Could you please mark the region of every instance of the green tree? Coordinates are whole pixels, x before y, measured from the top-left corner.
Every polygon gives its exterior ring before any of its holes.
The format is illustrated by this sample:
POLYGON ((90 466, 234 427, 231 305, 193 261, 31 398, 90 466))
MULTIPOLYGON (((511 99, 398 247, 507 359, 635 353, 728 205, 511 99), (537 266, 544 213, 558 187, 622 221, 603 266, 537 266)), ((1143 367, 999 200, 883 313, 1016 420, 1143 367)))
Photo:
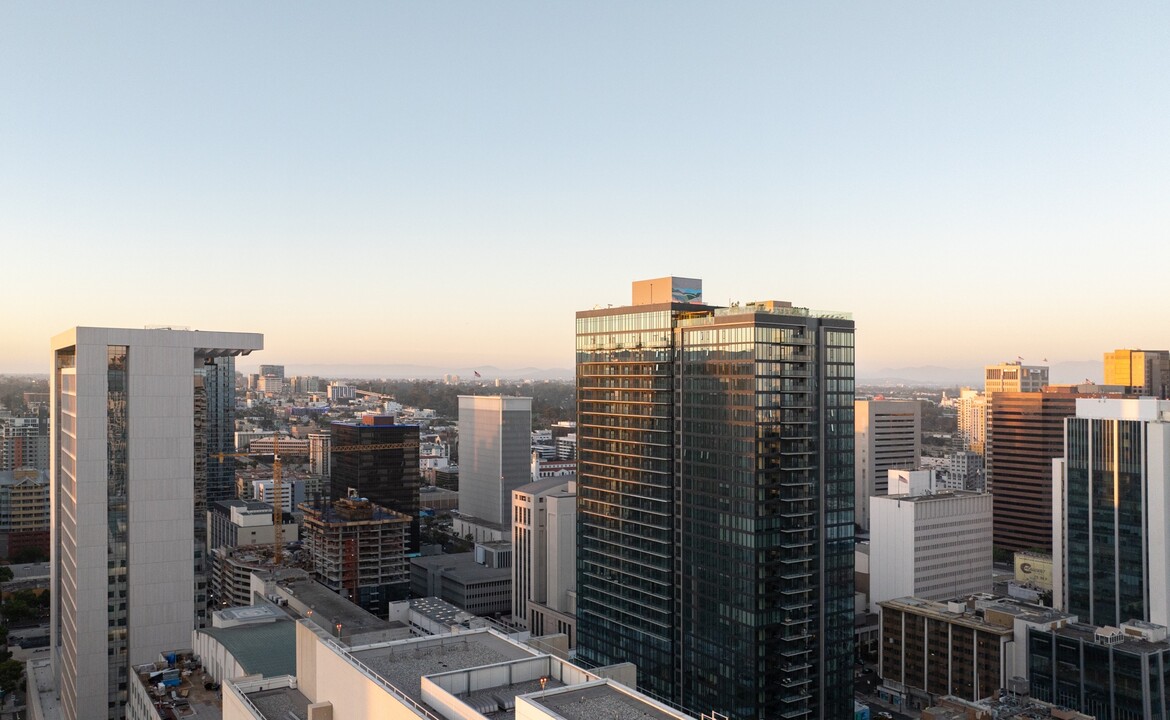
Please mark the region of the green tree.
POLYGON ((0 565, 0 583, 5 583, 11 581, 13 578, 13 573, 11 568, 7 565, 0 565))
POLYGON ((9 659, 0 663, 0 687, 6 694, 14 691, 20 688, 22 683, 24 668, 24 663, 17 660, 9 659))
POLYGON ((28 602, 14 594, 5 600, 3 604, 3 615, 6 621, 19 622, 24 620, 32 615, 32 610, 29 605, 28 602))
POLYGON ((39 548, 33 547, 24 547, 13 556, 12 561, 17 564, 47 562, 49 558, 47 554, 39 548))

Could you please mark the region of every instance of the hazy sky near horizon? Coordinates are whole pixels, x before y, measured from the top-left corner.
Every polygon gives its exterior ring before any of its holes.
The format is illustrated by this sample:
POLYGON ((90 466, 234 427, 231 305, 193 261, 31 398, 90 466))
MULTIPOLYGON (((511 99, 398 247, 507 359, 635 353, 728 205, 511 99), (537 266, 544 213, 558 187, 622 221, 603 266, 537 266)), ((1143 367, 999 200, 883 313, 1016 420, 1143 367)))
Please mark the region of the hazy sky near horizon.
POLYGON ((800 3, 587 2, 105 3, 5 3, 0 12, 0 372, 47 372, 49 337, 73 325, 128 326, 159 324, 265 333, 260 362, 572 367, 574 310, 629 302, 631 280, 672 274, 702 278, 708 303, 781 298, 816 309, 852 311, 858 326, 858 371, 929 364, 963 367, 1010 359, 1093 360, 1112 347, 1170 348, 1164 277, 1170 255, 1170 4, 1164 2, 800 3))

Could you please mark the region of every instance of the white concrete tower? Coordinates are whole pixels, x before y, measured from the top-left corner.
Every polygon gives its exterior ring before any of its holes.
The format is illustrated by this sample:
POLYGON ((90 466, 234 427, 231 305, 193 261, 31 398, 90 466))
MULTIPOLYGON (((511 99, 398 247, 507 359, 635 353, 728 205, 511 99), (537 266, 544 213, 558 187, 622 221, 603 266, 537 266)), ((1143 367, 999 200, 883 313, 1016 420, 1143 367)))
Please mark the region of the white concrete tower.
POLYGON ((195 387, 195 370, 210 358, 247 354, 264 346, 261 334, 154 329, 140 330, 78 327, 52 338, 51 421, 51 582, 52 594, 51 638, 53 665, 64 718, 123 717, 131 666, 154 660, 160 650, 189 646, 194 615, 195 387))

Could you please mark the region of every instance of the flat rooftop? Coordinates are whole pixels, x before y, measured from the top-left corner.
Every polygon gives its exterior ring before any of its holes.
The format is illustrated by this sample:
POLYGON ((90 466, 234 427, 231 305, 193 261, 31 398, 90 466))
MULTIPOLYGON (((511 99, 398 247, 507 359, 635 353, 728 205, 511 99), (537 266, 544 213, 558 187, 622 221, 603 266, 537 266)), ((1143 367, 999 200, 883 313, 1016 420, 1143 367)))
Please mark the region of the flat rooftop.
POLYGON ((444 575, 464 584, 470 584, 511 579, 511 568, 491 568, 475 562, 475 552, 469 552, 461 553, 437 555, 411 558, 411 564, 425 568, 429 571, 442 570, 444 575))
POLYGON ((427 619, 447 625, 460 624, 477 616, 475 616, 440 598, 431 596, 423 598, 411 599, 409 603, 410 610, 417 612, 427 619))
POLYGON ((423 676, 477 667, 537 656, 537 651, 521 647, 488 631, 469 631, 456 634, 401 641, 365 650, 358 649, 350 653, 400 691, 417 702, 422 703, 421 680, 423 676))
POLYGON ((142 329, 124 328, 107 328, 78 326, 52 337, 52 347, 56 349, 76 345, 117 345, 189 348, 195 357, 214 357, 248 355, 251 351, 263 350, 263 335, 257 333, 204 331, 173 327, 150 327, 142 329))
POLYGON ((264 718, 271 720, 307 720, 308 714, 307 708, 310 703, 307 697, 295 688, 282 687, 246 693, 246 697, 251 702, 264 718))
MULTIPOLYGON (((542 690, 539 680, 530 680, 507 685, 488 688, 462 696, 458 698, 477 712, 493 720, 512 720, 515 716, 515 700, 517 696, 541 692, 542 690)), ((561 681, 549 678, 543 690, 549 691, 567 686, 561 681)))
POLYGON ((528 699, 567 720, 678 720, 689 716, 673 712, 645 698, 624 692, 612 683, 604 683, 576 686, 554 692, 541 693, 528 699))
POLYGON ((886 500, 895 500, 901 502, 907 502, 926 503, 959 498, 969 498, 980 497, 989 495, 989 493, 978 491, 954 489, 940 489, 927 494, 900 494, 884 496, 879 496, 886 500))
POLYGON ((1000 633, 1012 631, 1012 627, 986 620, 984 615, 988 611, 1002 613, 1037 623, 1047 623, 1071 619, 1076 617, 1046 607, 1022 602, 1015 599, 993 596, 967 598, 949 601, 962 604, 962 611, 956 612, 952 611, 948 602, 939 602, 913 597, 903 597, 878 603, 893 609, 920 615, 934 617, 967 626, 1000 633))
MULTIPOLYGON (((1107 646, 1117 649, 1121 649, 1129 653, 1138 655, 1163 653, 1170 649, 1170 640, 1150 641, 1140 637, 1122 634, 1121 639, 1107 646)), ((1098 627, 1092 625, 1077 623, 1071 623, 1053 631, 1058 636, 1082 640, 1088 644, 1095 644, 1098 627)))
POLYGON ((368 612, 312 579, 281 580, 277 586, 314 612, 309 619, 319 626, 332 633, 336 624, 341 622, 343 637, 390 630, 406 628, 406 623, 384 620, 368 612))
POLYGON ((177 662, 174 668, 169 668, 167 664, 159 662, 136 666, 134 676, 144 687, 148 696, 154 700, 154 707, 162 717, 211 719, 218 720, 222 717, 222 701, 218 690, 207 690, 203 684, 211 679, 201 671, 193 671, 189 676, 178 678, 180 684, 159 690, 151 681, 152 673, 172 672, 181 673, 188 664, 195 664, 189 652, 177 653, 177 662))

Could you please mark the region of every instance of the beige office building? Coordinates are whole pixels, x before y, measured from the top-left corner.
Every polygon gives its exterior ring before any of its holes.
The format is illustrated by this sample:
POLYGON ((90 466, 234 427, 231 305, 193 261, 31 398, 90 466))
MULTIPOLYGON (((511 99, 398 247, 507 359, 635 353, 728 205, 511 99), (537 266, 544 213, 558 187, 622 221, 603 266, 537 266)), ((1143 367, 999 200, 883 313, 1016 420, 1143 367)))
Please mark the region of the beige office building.
POLYGON ((512 545, 513 549, 512 582, 512 616, 535 636, 562 633, 568 637, 568 647, 573 648, 576 643, 576 483, 572 478, 552 477, 532 482, 513 491, 512 545))
POLYGON ((890 470, 917 470, 921 457, 921 406, 917 400, 855 400, 855 427, 855 521, 864 529, 869 530, 869 497, 886 495, 888 491, 888 474, 890 470))
POLYGON ((1021 361, 1011 362, 985 366, 985 384, 984 393, 989 394, 995 392, 1038 392, 1049 383, 1049 368, 1045 366, 1024 366, 1021 361))

